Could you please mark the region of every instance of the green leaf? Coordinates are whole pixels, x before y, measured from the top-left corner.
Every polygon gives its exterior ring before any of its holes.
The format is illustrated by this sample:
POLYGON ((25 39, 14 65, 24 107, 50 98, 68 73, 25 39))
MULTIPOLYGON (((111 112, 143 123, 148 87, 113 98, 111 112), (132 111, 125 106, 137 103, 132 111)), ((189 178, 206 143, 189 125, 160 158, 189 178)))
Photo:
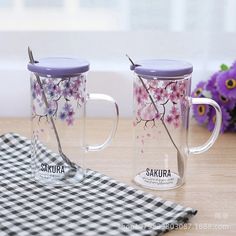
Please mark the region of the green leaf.
POLYGON ((230 68, 225 64, 221 64, 220 69, 221 67, 221 71, 226 71, 230 68))

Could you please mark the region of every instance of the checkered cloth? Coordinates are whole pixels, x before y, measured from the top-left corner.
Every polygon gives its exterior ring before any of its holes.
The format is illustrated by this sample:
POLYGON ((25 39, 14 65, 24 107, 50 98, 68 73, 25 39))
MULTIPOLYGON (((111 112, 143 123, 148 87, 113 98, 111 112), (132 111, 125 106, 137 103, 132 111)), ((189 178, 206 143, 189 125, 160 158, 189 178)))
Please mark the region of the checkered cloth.
POLYGON ((190 208, 186 208, 169 201, 165 201, 116 181, 100 173, 89 170, 86 179, 82 182, 76 185, 60 186, 43 186, 35 182, 31 177, 30 162, 30 149, 31 141, 16 134, 11 133, 0 136, 0 236, 8 235, 27 236, 37 235, 44 236, 58 235, 68 236, 72 235, 91 236, 103 235, 108 236, 116 235, 120 236, 125 235, 139 236, 146 235, 160 235, 188 221, 190 217, 196 214, 196 210, 190 208))

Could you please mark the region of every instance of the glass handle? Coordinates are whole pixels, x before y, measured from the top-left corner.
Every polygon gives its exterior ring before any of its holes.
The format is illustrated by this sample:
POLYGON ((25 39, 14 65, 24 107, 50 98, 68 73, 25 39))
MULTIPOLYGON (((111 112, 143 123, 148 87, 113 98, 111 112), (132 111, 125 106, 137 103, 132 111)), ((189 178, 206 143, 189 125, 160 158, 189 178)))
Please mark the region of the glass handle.
POLYGON ((92 94, 88 94, 87 97, 86 103, 89 101, 94 100, 99 101, 97 100, 104 101, 114 104, 114 115, 112 128, 110 133, 108 137, 104 142, 104 143, 96 145, 88 145, 84 148, 86 148, 86 151, 99 151, 103 149, 109 145, 113 138, 116 132, 118 126, 119 114, 119 110, 118 106, 116 102, 112 97, 108 95, 102 94, 90 93, 92 94))
POLYGON ((190 105, 197 104, 203 104, 210 105, 215 109, 216 113, 216 120, 214 129, 210 137, 207 141, 207 142, 202 145, 197 147, 193 147, 189 148, 189 153, 192 154, 199 154, 204 152, 208 150, 215 142, 220 132, 222 119, 222 114, 220 106, 213 100, 208 98, 190 98, 190 105))

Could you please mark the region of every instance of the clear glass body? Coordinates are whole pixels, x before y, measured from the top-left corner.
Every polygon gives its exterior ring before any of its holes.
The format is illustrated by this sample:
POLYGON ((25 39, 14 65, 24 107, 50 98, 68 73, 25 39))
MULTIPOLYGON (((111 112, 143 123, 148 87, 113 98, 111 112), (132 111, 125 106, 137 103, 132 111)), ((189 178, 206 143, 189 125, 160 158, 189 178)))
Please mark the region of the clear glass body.
POLYGON ((115 133, 118 120, 118 109, 117 105, 113 99, 107 95, 101 94, 86 94, 86 74, 80 74, 76 76, 60 78, 52 78, 44 77, 31 73, 32 123, 32 143, 31 147, 32 165, 32 174, 36 180, 43 184, 51 184, 55 185, 72 184, 82 181, 86 176, 86 168, 83 164, 84 152, 92 150, 93 151, 101 150, 109 144, 115 133), (85 139, 85 123, 86 105, 89 100, 103 100, 114 103, 115 107, 115 112, 112 130, 107 139, 103 144, 92 146, 87 145, 85 139))
POLYGON ((195 100, 189 97, 191 88, 191 75, 175 78, 144 78, 135 74, 134 85, 134 139, 135 143, 134 168, 134 182, 137 184, 149 189, 162 190, 172 189, 180 186, 184 183, 187 158, 190 152, 195 153, 199 153, 207 150, 214 142, 219 133, 221 118, 221 114, 219 106, 212 99, 203 100, 199 98, 195 100), (188 146, 189 110, 192 103, 210 104, 217 110, 217 126, 215 132, 207 142, 207 143, 200 147, 191 149, 188 146))

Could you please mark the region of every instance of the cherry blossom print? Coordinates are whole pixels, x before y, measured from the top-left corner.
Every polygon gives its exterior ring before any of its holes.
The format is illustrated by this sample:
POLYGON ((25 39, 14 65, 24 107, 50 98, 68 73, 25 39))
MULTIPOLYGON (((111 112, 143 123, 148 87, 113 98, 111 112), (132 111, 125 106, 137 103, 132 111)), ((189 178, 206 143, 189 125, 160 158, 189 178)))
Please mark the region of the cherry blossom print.
POLYGON ((44 103, 43 94, 40 86, 36 80, 32 80, 31 86, 32 96, 32 108, 33 118, 38 117, 40 121, 44 116, 47 120, 49 116, 56 118, 64 122, 68 125, 74 125, 76 107, 84 105, 84 92, 85 92, 83 84, 84 84, 84 79, 83 75, 75 77, 69 78, 43 78, 42 83, 43 91, 47 99, 48 103, 47 105, 44 103))
POLYGON ((135 86, 134 91, 135 97, 138 104, 145 103, 146 99, 147 101, 148 95, 144 87, 140 86, 135 86))
POLYGON ((167 123, 170 126, 177 128, 180 126, 181 120, 180 114, 181 114, 179 107, 180 106, 186 105, 187 85, 187 80, 172 81, 168 80, 167 81, 149 80, 145 80, 145 86, 144 88, 143 84, 137 82, 135 86, 135 90, 134 94, 136 105, 136 124, 144 123, 144 127, 148 127, 147 126, 150 121, 154 127, 159 119, 160 120, 167 123), (149 96, 152 96, 154 102, 150 101, 149 96))

